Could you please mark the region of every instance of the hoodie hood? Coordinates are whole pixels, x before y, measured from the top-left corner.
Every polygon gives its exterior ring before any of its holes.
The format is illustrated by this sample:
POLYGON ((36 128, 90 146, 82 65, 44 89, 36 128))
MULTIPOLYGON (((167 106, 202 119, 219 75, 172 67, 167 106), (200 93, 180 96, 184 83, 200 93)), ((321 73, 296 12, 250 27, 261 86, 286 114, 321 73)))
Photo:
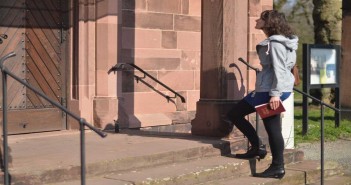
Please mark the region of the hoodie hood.
POLYGON ((298 48, 298 40, 299 40, 297 36, 295 35, 294 35, 289 38, 282 35, 273 35, 260 42, 256 47, 257 52, 259 48, 259 47, 264 46, 268 46, 266 53, 268 56, 270 47, 269 46, 271 41, 275 41, 280 43, 284 45, 284 46, 290 50, 296 51, 298 48))
POLYGON ((294 35, 290 38, 280 35, 274 35, 268 38, 271 41, 277 41, 281 43, 287 47, 288 48, 292 50, 297 50, 298 48, 298 37, 294 35))

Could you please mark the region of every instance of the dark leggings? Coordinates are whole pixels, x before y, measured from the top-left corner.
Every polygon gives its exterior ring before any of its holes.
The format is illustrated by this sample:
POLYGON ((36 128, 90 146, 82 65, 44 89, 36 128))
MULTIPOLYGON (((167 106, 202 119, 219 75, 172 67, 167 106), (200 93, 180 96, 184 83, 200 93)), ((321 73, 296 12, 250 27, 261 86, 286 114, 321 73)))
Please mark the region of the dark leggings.
MULTIPOLYGON (((255 129, 249 121, 245 119, 245 116, 254 112, 256 110, 249 104, 244 100, 240 100, 227 114, 227 116, 233 123, 248 139, 252 146, 257 147, 261 144, 258 136, 255 129)), ((283 155, 284 147, 284 141, 281 130, 280 114, 263 119, 264 125, 268 135, 269 141, 270 146, 272 154, 272 164, 279 165, 284 164, 284 159, 283 155)))

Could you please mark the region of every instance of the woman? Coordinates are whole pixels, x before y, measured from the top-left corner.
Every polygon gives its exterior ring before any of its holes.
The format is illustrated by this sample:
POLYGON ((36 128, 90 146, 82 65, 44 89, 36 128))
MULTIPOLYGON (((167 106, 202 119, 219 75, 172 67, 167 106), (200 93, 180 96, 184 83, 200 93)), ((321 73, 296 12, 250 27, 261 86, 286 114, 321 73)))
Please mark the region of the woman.
MULTIPOLYGON (((294 83, 294 76, 290 71, 296 62, 296 50, 298 46, 298 37, 294 35, 283 14, 273 10, 267 10, 261 13, 260 18, 256 20, 256 24, 255 28, 263 31, 267 37, 255 47, 259 58, 262 69, 258 74, 256 78, 255 91, 250 93, 240 101, 228 112, 224 121, 229 124, 234 124, 248 139, 251 145, 248 151, 243 154, 235 154, 237 158, 247 159, 257 157, 262 159, 267 155, 266 146, 262 144, 253 126, 245 118, 246 115, 255 112, 255 106, 269 102, 270 107, 275 110, 279 105, 279 101, 283 101, 289 97, 293 89, 294 83)), ((252 174, 257 177, 263 177, 282 178, 285 174, 283 153, 284 151, 284 141, 282 136, 280 114, 262 119, 269 138, 269 142, 272 154, 272 163, 268 169, 261 173, 252 174)))

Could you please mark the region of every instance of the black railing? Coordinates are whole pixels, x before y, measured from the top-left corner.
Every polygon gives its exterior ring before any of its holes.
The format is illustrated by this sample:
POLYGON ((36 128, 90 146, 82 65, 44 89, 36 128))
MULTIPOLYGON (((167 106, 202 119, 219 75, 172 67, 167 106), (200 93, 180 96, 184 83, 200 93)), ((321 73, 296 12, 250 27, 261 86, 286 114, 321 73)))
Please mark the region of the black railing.
MULTIPOLYGON (((249 68, 255 71, 256 75, 257 77, 257 75, 260 71, 259 69, 252 66, 243 59, 241 58, 242 57, 238 58, 238 60, 245 64, 248 68, 249 71, 249 68)), ((256 131, 258 134, 259 130, 259 115, 257 111, 256 113, 256 131)))
POLYGON ((81 161, 80 159, 81 165, 81 185, 85 185, 85 168, 86 170, 85 163, 85 126, 92 130, 96 133, 103 138, 107 136, 107 134, 99 130, 85 121, 84 119, 72 113, 59 103, 55 102, 48 97, 43 93, 34 88, 29 84, 25 81, 19 78, 6 68, 4 65, 5 60, 16 55, 13 52, 6 55, 0 59, 0 66, 2 74, 3 106, 3 141, 4 161, 3 159, 4 167, 4 185, 9 185, 10 181, 9 177, 8 164, 8 144, 7 135, 8 137, 7 130, 7 75, 11 76, 14 79, 46 100, 64 112, 72 117, 80 123, 80 155, 81 161))
MULTIPOLYGON (((322 101, 312 96, 307 93, 300 90, 296 88, 293 88, 293 90, 301 94, 305 97, 311 98, 317 102, 321 105, 320 109, 321 113, 321 130, 320 128, 321 136, 320 135, 321 142, 321 157, 320 161, 321 165, 321 185, 325 184, 324 183, 324 141, 325 143, 324 128, 325 124, 324 123, 324 106, 329 108, 335 111, 336 112, 351 111, 351 110, 344 110, 338 109, 329 105, 322 101)), ((238 59, 238 60, 245 64, 248 67, 256 71, 256 75, 259 71, 259 69, 252 66, 241 58, 238 59)), ((258 118, 256 113, 256 121, 257 123, 258 118)), ((258 124, 256 123, 256 129, 258 129, 258 124)), ((303 107, 303 109, 306 109, 308 107, 303 107)))
MULTIPOLYGON (((121 71, 129 70, 124 66, 128 65, 136 69, 142 73, 145 76, 141 77, 134 75, 135 78, 137 82, 142 81, 146 76, 150 78, 165 88, 173 93, 174 93, 174 97, 166 96, 168 95, 162 95, 169 101, 171 98, 175 98, 174 99, 178 97, 181 99, 182 103, 185 103, 185 98, 163 83, 161 82, 157 79, 136 65, 132 63, 119 63, 114 66, 108 71, 108 75, 109 74, 112 72, 121 71)), ((149 87, 153 89, 153 87, 148 85, 149 87)))

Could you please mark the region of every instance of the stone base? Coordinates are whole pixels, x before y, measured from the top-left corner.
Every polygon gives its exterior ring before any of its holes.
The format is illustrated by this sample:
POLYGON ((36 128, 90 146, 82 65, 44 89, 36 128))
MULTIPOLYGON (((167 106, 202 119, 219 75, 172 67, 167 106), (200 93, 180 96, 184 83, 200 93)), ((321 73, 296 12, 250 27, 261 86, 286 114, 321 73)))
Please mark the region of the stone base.
POLYGON ((170 125, 172 124, 172 120, 162 113, 157 113, 153 114, 140 114, 130 115, 128 116, 129 120, 128 122, 129 128, 134 128, 149 127, 163 125, 170 125))
POLYGON ((94 125, 100 128, 105 129, 109 127, 114 127, 114 122, 117 118, 117 107, 118 103, 117 98, 111 97, 98 97, 94 99, 93 103, 93 107, 94 113, 93 112, 94 125))
POLYGON ((193 135, 205 136, 218 137, 223 137, 227 136, 231 133, 232 129, 227 125, 221 121, 222 115, 225 115, 229 110, 237 101, 221 100, 215 100, 207 101, 201 100, 197 102, 197 110, 195 118, 191 123, 192 127, 191 131, 193 135))

